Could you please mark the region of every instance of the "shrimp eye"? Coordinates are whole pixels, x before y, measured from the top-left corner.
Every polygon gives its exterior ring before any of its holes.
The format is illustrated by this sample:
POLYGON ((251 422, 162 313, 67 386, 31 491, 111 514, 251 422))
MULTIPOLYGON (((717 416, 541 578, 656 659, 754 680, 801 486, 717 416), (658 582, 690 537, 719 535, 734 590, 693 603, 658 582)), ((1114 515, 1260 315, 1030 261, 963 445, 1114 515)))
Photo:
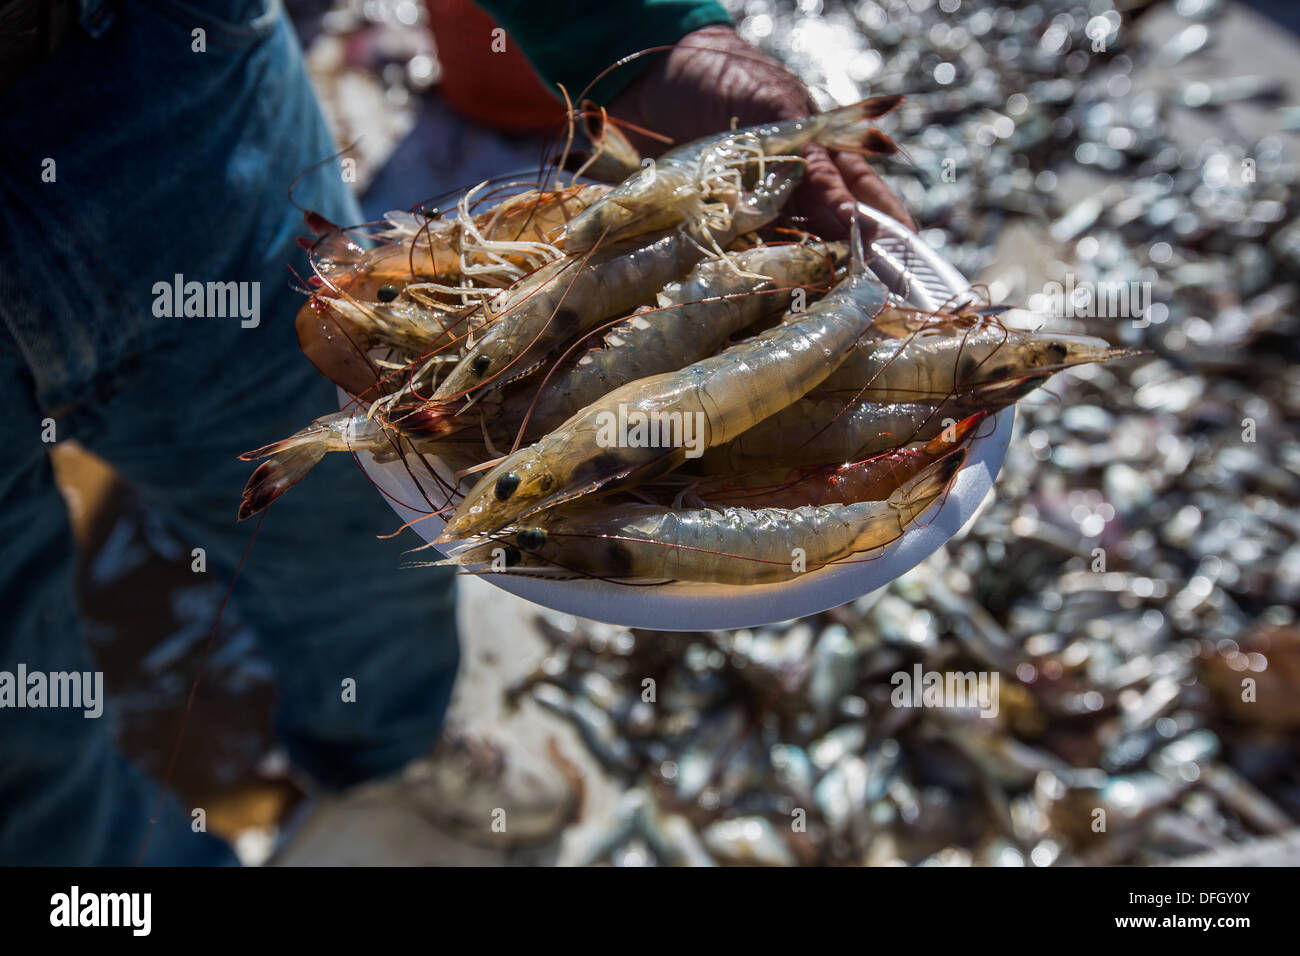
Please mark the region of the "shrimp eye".
POLYGON ((472 371, 477 375, 482 375, 488 368, 491 363, 490 355, 480 354, 474 358, 471 364, 472 371))
POLYGON ((381 285, 377 291, 377 296, 380 302, 386 303, 395 300, 399 294, 397 288, 391 285, 381 285))
POLYGON ((500 476, 497 481, 495 487, 495 493, 498 500, 503 501, 507 500, 511 497, 518 487, 521 481, 520 474, 513 472, 509 472, 500 476))
POLYGON ((513 546, 507 546, 504 550, 504 562, 506 567, 513 567, 519 565, 522 561, 522 554, 520 550, 513 546))
POLYGON ((540 529, 533 528, 521 531, 517 536, 518 545, 521 550, 532 553, 538 552, 545 546, 547 539, 547 531, 540 529))

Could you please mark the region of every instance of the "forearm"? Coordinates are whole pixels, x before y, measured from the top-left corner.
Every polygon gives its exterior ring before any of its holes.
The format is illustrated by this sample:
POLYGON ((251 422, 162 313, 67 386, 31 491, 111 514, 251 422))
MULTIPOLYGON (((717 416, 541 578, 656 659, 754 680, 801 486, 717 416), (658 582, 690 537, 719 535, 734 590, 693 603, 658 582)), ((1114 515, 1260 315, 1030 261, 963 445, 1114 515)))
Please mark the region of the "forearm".
MULTIPOLYGON (((562 0, 553 3, 542 0, 475 0, 504 27, 551 89, 559 82, 574 97, 602 71, 621 58, 644 49, 673 44, 692 31, 707 25, 732 22, 724 8, 714 0, 562 0)), ((619 68, 604 80, 588 96, 604 105, 626 87, 654 58, 647 57, 619 68)))

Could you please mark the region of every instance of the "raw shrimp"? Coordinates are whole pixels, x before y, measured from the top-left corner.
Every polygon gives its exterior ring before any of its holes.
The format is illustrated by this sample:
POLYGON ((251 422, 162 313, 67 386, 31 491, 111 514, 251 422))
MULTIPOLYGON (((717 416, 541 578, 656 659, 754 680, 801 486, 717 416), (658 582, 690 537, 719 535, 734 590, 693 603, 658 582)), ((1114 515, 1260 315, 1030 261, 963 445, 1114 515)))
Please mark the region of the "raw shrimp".
POLYGON ((368 450, 381 459, 396 457, 393 434, 361 413, 342 411, 318 418, 310 425, 291 436, 240 456, 245 461, 270 458, 256 468, 246 484, 237 519, 243 520, 259 512, 303 478, 327 452, 338 451, 368 450))
POLYGON ((951 426, 929 441, 886 451, 857 462, 797 468, 785 473, 773 474, 765 472, 739 478, 723 478, 700 481, 688 489, 692 496, 711 506, 726 505, 751 508, 794 508, 806 505, 850 504, 858 502, 885 500, 897 488, 945 456, 959 449, 973 434, 985 414, 977 413, 951 426))
POLYGON ((366 353, 377 348, 393 348, 412 358, 433 354, 455 346, 465 326, 465 314, 448 310, 422 296, 412 287, 406 287, 388 302, 369 302, 316 294, 300 308, 295 324, 300 347, 321 373, 354 396, 375 391, 379 374, 366 353))
POLYGON ((567 251, 574 253, 604 241, 614 241, 672 226, 684 221, 702 235, 727 231, 744 190, 745 174, 762 176, 764 164, 778 158, 789 159, 813 141, 830 148, 887 154, 896 151, 894 144, 871 124, 901 103, 901 96, 882 96, 807 117, 754 126, 708 136, 669 150, 648 167, 627 178, 609 194, 591 205, 565 226, 562 241, 567 251))
POLYGON ((331 290, 365 300, 375 300, 412 282, 431 281, 451 282, 477 272, 501 272, 506 284, 540 263, 560 255, 546 237, 610 191, 610 186, 593 184, 552 191, 529 190, 512 196, 476 216, 468 210, 486 182, 462 196, 459 215, 450 219, 399 211, 387 213, 385 227, 378 236, 384 243, 368 251, 349 238, 346 232, 316 214, 307 214, 307 224, 320 237, 308 247, 313 268, 331 290))
POLYGON ((582 131, 590 146, 588 157, 575 172, 575 177, 581 175, 607 183, 618 183, 641 170, 641 155, 624 134, 609 118, 605 110, 584 102, 584 110, 580 114, 582 131))
MULTIPOLYGON (((647 302, 670 281, 677 278, 706 256, 704 250, 683 232, 673 231, 648 244, 632 243, 605 248, 589 256, 573 256, 547 264, 505 293, 505 308, 496 312, 480 339, 446 378, 433 397, 437 400, 454 400, 494 382, 501 384, 530 372, 561 343, 595 327, 600 322, 647 302)), ((787 163, 785 169, 771 171, 762 186, 746 197, 733 223, 735 236, 758 228, 774 219, 803 172, 800 167, 787 163)))
POLYGON ((788 580, 893 542, 944 492, 964 461, 965 450, 957 450, 900 487, 884 501, 758 509, 733 508, 676 510, 659 506, 634 504, 559 509, 542 514, 525 528, 472 546, 449 561, 478 571, 491 570, 495 558, 499 567, 517 572, 553 568, 584 576, 642 581, 674 580, 746 585, 788 580))
POLYGON ((691 453, 726 442, 800 398, 824 379, 887 303, 889 290, 865 269, 856 231, 853 271, 818 302, 788 321, 683 369, 635 381, 617 389, 582 410, 539 441, 508 456, 470 490, 447 525, 441 541, 494 531, 520 518, 606 486, 643 481, 675 468, 691 453))
POLYGON ((1045 371, 1054 372, 1075 365, 1106 360, 1131 354, 1098 338, 1062 333, 1010 331, 994 323, 960 333, 940 322, 925 326, 907 338, 885 338, 877 341, 859 342, 840 366, 822 383, 826 391, 841 391, 874 402, 896 402, 936 400, 979 385, 995 383, 1045 371))
POLYGON ((785 311, 794 289, 829 281, 835 263, 844 257, 848 245, 835 243, 824 246, 783 244, 761 246, 727 255, 726 260, 708 260, 696 266, 684 280, 670 284, 658 295, 658 307, 633 314, 604 336, 603 347, 587 350, 575 360, 562 366, 538 393, 531 390, 516 393, 502 405, 501 419, 517 427, 528 416, 528 435, 541 436, 563 423, 574 413, 628 382, 678 369, 715 353, 729 338, 764 317, 785 311))
POLYGON ((560 257, 560 250, 544 242, 544 234, 608 191, 606 186, 588 186, 548 192, 528 191, 511 197, 477 216, 470 215, 470 198, 487 183, 463 195, 458 218, 444 219, 397 212, 388 214, 388 227, 380 236, 388 241, 376 249, 365 251, 343 230, 314 213, 307 213, 306 222, 320 237, 312 244, 303 239, 322 288, 300 310, 295 324, 301 349, 325 376, 354 395, 375 390, 377 374, 366 353, 378 347, 393 347, 411 356, 424 356, 454 343, 443 334, 453 327, 464 335, 466 298, 490 294, 490 288, 459 290, 447 284, 469 277, 480 283, 507 285, 537 265, 560 257))
POLYGON ((259 512, 304 478, 328 452, 368 452, 379 462, 392 461, 407 453, 435 455, 451 468, 473 465, 486 451, 472 442, 433 442, 411 435, 369 416, 363 411, 344 410, 320 418, 287 438, 241 455, 240 460, 268 459, 256 468, 246 484, 237 518, 243 520, 259 512))
POLYGON ((850 402, 842 397, 807 398, 794 403, 723 446, 711 449, 700 459, 699 466, 706 474, 728 475, 775 467, 791 467, 856 461, 911 441, 927 441, 941 434, 945 427, 981 411, 993 412, 1018 400, 1051 377, 1044 374, 981 387, 941 402, 878 403, 861 401, 850 402))
MULTIPOLYGON (((698 264, 683 281, 670 283, 658 296, 658 308, 639 310, 603 335, 603 347, 591 348, 561 363, 537 388, 519 388, 503 399, 481 402, 492 438, 508 446, 523 427, 530 442, 553 430, 581 409, 627 382, 678 369, 715 353, 735 333, 787 307, 794 289, 829 281, 835 264, 845 257, 846 243, 832 243, 819 246, 784 244, 759 246, 698 264)), ((384 413, 390 423, 409 433, 437 439, 479 425, 445 413, 439 402, 398 403, 384 413)))

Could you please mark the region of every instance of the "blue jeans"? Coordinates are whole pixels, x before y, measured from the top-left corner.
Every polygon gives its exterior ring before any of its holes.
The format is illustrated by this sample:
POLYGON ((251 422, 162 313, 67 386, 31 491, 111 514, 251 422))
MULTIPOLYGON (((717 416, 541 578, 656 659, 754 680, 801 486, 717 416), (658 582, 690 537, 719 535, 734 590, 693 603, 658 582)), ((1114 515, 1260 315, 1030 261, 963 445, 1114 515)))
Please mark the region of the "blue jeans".
MULTIPOLYGON (((307 79, 294 34, 277 1, 206 3, 203 10, 172 2, 111 4, 89 0, 82 25, 55 57, 0 94, 6 144, 0 151, 0 499, 0 671, 95 671, 76 609, 73 538, 43 438, 76 439, 111 463, 166 519, 187 550, 205 548, 208 574, 230 577, 255 523, 234 521, 241 489, 253 466, 236 458, 338 407, 336 394, 298 351, 292 319, 303 297, 290 288, 289 264, 306 276, 307 263, 293 240, 304 231, 286 193, 294 178, 335 151, 307 79), (159 315, 154 285, 178 275, 187 281, 260 283, 260 319, 159 315), (205 30, 206 52, 192 50, 197 29, 205 30)), ((397 518, 347 455, 334 455, 270 508, 232 597, 256 630, 277 677, 277 727, 296 765, 324 787, 339 787, 392 772, 433 745, 443 721, 458 660, 452 575, 398 569, 414 535, 381 542, 376 535, 396 528, 397 518), (343 701, 346 679, 355 680, 355 702, 343 701)), ((144 842, 159 785, 131 768, 116 746, 110 713, 88 720, 79 709, 0 709, 0 863, 130 864, 144 842)), ((169 797, 151 836, 146 862, 157 864, 233 863, 225 844, 190 827, 191 812, 169 797)), ((338 223, 362 218, 334 163, 303 176, 293 198, 338 223)))

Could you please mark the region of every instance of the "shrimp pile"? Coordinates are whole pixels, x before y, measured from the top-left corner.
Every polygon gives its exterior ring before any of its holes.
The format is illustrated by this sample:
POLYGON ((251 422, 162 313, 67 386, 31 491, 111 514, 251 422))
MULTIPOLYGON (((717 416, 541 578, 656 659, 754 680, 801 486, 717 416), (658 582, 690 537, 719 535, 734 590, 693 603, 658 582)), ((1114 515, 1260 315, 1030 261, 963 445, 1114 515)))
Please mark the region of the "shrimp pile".
POLYGON ((947 492, 987 417, 1017 401, 1065 368, 1126 355, 1097 337, 1008 330, 995 310, 968 299, 927 314, 910 308, 871 272, 859 234, 846 244, 770 227, 804 174, 800 151, 809 144, 879 156, 898 149, 875 125, 901 98, 881 97, 809 117, 720 133, 674 148, 643 168, 621 139, 615 170, 632 173, 615 185, 476 187, 460 197, 450 217, 428 209, 389 214, 375 248, 364 249, 354 235, 309 213, 315 292, 297 316, 299 342, 311 362, 354 400, 294 435, 242 456, 262 460, 245 487, 239 518, 256 514, 303 477, 328 451, 367 452, 379 461, 401 461, 426 499, 406 506, 446 521, 437 543, 463 572, 596 578, 627 583, 696 582, 739 586, 785 581, 835 565, 863 560, 908 532, 947 492))

